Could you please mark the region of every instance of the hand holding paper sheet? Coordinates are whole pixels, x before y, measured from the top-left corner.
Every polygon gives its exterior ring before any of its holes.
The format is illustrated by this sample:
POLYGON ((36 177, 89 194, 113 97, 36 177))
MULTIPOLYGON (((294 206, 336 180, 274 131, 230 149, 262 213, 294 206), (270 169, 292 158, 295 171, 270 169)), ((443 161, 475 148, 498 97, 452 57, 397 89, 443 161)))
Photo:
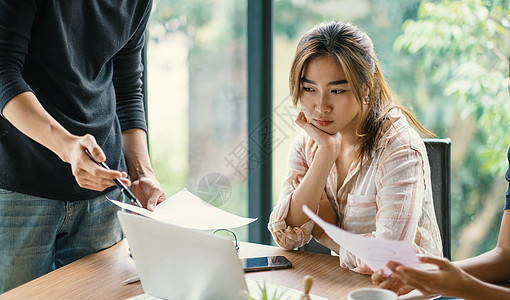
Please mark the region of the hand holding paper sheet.
POLYGON ((374 271, 382 268, 386 274, 391 274, 391 270, 386 267, 386 262, 390 260, 394 260, 406 265, 413 266, 418 266, 419 262, 411 243, 403 241, 385 240, 366 237, 351 233, 331 224, 326 222, 314 213, 305 205, 303 205, 303 211, 318 225, 323 228, 326 234, 330 237, 338 244, 362 260, 374 271))
POLYGON ((183 189, 156 206, 153 212, 146 209, 127 204, 113 200, 109 200, 120 207, 134 212, 139 214, 162 222, 192 229, 203 230, 210 230, 222 228, 234 228, 246 225, 256 220, 252 218, 244 218, 224 211, 205 202, 185 189, 183 189))

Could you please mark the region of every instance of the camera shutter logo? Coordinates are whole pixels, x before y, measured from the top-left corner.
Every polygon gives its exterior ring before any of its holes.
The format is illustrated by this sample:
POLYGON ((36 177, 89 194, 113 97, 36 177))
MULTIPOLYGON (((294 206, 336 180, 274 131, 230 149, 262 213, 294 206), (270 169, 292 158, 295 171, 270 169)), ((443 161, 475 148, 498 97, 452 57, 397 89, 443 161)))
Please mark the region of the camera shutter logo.
POLYGON ((218 173, 209 173, 200 180, 198 184, 197 191, 197 195, 203 200, 212 205, 216 206, 220 206, 226 203, 230 199, 232 192, 232 186, 230 181, 225 175, 218 173))

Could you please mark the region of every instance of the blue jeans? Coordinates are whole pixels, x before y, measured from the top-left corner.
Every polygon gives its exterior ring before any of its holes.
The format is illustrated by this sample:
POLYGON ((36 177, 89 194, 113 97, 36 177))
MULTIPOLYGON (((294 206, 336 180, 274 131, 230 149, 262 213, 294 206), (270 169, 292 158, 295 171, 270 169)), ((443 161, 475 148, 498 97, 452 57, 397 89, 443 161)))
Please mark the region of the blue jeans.
POLYGON ((97 251, 112 246, 123 238, 123 233, 116 215, 118 208, 104 197, 122 200, 123 196, 119 189, 114 190, 98 197, 84 201, 70 202, 59 201, 32 196, 0 189, 0 293, 4 292, 56 269, 80 258, 97 251))

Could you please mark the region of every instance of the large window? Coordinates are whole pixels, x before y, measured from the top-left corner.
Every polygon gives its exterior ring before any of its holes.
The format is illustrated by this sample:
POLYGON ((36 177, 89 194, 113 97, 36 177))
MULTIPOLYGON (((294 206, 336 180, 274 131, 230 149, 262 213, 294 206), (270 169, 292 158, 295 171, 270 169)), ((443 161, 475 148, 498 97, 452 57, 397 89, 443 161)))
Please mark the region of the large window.
MULTIPOLYGON (((246 163, 247 147, 246 130, 246 1, 231 0, 211 1, 177 0, 161 0, 155 2, 149 25, 148 62, 148 94, 149 132, 151 156, 156 174, 167 194, 171 195, 184 188, 213 205, 242 216, 247 216, 247 183, 246 163)), ((247 239, 247 227, 235 230, 240 239, 247 239)))

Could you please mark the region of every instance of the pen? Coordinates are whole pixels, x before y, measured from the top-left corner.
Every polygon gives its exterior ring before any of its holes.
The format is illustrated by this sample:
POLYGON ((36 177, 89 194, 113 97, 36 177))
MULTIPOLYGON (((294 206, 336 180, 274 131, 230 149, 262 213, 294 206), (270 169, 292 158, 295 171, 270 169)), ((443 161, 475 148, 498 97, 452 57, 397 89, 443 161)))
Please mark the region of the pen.
MULTIPOLYGON (((120 188, 123 193, 130 199, 131 204, 133 204, 139 207, 143 208, 142 204, 139 201, 131 192, 127 187, 127 186, 122 183, 119 178, 114 178, 116 179, 112 179, 116 186, 120 188)), ((108 170, 112 170, 103 162, 99 162, 94 159, 88 149, 85 149, 85 152, 90 159, 97 164, 102 167, 108 170)))
POLYGON ((127 279, 123 282, 125 285, 133 283, 140 281, 140 280, 139 276, 135 276, 127 279))

